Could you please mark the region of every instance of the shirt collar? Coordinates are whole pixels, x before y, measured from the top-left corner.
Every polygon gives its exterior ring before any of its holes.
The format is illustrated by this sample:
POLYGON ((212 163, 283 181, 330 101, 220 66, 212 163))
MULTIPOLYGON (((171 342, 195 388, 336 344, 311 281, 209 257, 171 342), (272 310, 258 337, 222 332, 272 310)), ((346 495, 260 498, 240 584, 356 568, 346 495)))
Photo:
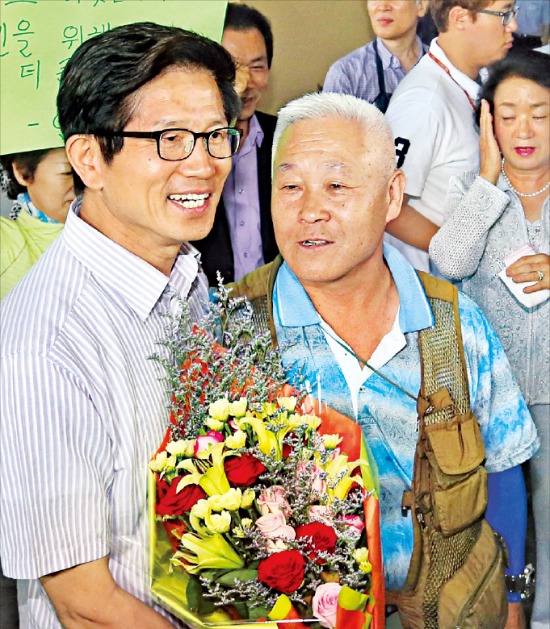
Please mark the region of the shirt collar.
POLYGON ((481 84, 474 80, 464 73, 456 68, 450 61, 441 47, 439 46, 437 38, 432 41, 430 47, 430 53, 440 61, 444 65, 448 68, 451 76, 461 88, 465 90, 472 100, 477 101, 479 100, 481 91, 481 84))
POLYGON ((198 273, 199 265, 199 252, 188 243, 183 243, 169 278, 142 259, 109 238, 78 217, 82 202, 82 197, 78 197, 71 205, 62 235, 64 243, 75 257, 87 268, 100 284, 116 292, 141 319, 145 321, 168 286, 182 297, 186 297, 198 273))
POLYGON ((255 146, 260 147, 262 144, 264 136, 264 133, 257 118, 255 113, 249 121, 249 129, 248 134, 242 147, 250 147, 255 146))
MULTIPOLYGON (((384 244, 384 257, 394 280, 398 291, 400 304, 399 317, 399 326, 403 333, 412 332, 434 326, 434 321, 429 302, 417 273, 397 249, 390 245, 384 244)), ((304 289, 295 275, 285 262, 278 271, 275 284, 273 298, 275 319, 278 324, 284 327, 303 327, 320 324, 321 319, 304 289), (284 295, 284 301, 280 296, 284 295)))
MULTIPOLYGON (((400 62, 398 58, 391 53, 385 45, 383 41, 380 37, 376 38, 378 53, 382 62, 383 69, 386 70, 391 67, 394 60, 397 61, 397 66, 402 67, 400 62)), ((422 42, 418 36, 416 38, 416 42, 419 49, 419 54, 417 59, 416 64, 425 53, 425 48, 422 42)))

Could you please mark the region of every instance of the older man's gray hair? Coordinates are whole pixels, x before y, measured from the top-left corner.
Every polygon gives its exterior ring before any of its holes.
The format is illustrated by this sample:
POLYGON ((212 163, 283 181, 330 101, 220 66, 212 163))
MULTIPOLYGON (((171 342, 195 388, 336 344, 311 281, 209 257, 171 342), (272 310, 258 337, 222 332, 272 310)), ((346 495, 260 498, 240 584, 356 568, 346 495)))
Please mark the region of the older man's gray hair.
POLYGON ((364 100, 348 95, 327 92, 307 94, 290 102, 279 111, 273 142, 272 161, 274 163, 281 138, 287 129, 296 122, 307 120, 317 120, 330 118, 357 122, 363 129, 368 143, 372 142, 379 161, 378 165, 382 174, 391 175, 395 169, 395 150, 392 132, 382 113, 373 105, 364 100))

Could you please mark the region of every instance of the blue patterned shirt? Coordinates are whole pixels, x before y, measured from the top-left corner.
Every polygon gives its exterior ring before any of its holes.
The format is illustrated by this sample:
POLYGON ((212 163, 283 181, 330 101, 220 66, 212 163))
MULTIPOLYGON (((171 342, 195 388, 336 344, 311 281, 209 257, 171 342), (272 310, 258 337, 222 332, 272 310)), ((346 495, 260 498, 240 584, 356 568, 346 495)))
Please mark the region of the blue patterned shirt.
MULTIPOLYGON (((327 342, 319 316, 300 283, 285 263, 278 272, 273 296, 275 325, 284 363, 293 381, 302 373, 312 393, 334 409, 358 420, 378 467, 381 491, 381 531, 387 587, 393 589, 402 588, 408 570, 413 544, 411 516, 403 517, 400 512, 403 491, 411 488, 414 452, 417 441, 415 401, 375 374, 369 375, 358 392, 358 413, 354 413, 349 386, 327 342)), ((460 294, 459 303, 472 409, 478 418, 485 443, 487 472, 499 472, 520 464, 531 457, 538 447, 537 432, 514 378, 498 337, 477 306, 466 295, 460 294)), ((433 317, 428 300, 416 272, 397 250, 386 244, 384 255, 397 287, 400 301, 399 326, 406 339, 406 346, 389 360, 381 369, 382 373, 411 393, 418 394, 421 381, 418 331, 433 325, 433 317)))

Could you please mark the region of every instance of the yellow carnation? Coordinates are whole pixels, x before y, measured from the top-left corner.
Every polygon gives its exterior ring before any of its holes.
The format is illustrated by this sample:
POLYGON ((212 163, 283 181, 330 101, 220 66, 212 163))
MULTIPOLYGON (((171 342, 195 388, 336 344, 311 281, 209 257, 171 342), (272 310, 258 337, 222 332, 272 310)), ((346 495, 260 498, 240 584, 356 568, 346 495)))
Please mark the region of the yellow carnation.
POLYGON ((284 408, 291 412, 295 409, 297 402, 297 398, 293 396, 289 397, 281 397, 277 398, 278 403, 281 408, 284 408))
POLYGON ((234 511, 240 508, 242 499, 242 493, 241 489, 237 488, 231 488, 230 490, 221 496, 219 496, 219 502, 223 509, 227 509, 229 511, 234 511))
POLYGON ((229 416, 229 412, 230 404, 227 398, 222 398, 214 402, 209 405, 209 414, 211 418, 221 421, 226 421, 229 416))
POLYGON ((213 514, 211 513, 207 514, 204 521, 207 528, 211 533, 218 533, 222 534, 227 532, 230 528, 231 522, 231 514, 227 511, 223 511, 218 514, 213 514))
POLYGON ((198 518, 204 518, 209 512, 211 508, 210 503, 209 505, 209 500, 205 499, 201 499, 191 508, 191 515, 192 515, 198 518))
POLYGON ((225 443, 226 447, 230 449, 236 449, 244 447, 246 443, 246 433, 241 430, 237 430, 234 434, 226 438, 225 443))
POLYGON ((229 404, 229 411, 230 415, 236 418, 239 418, 244 416, 246 412, 247 408, 247 397, 242 397, 236 401, 229 404))
POLYGON ((358 564, 360 570, 368 574, 372 571, 372 566, 368 558, 368 551, 365 547, 357 549, 353 552, 353 557, 358 564))
POLYGON ((224 422, 219 420, 212 417, 208 417, 205 422, 208 427, 212 430, 216 431, 220 431, 223 429, 224 423, 224 422))
MULTIPOLYGON (((245 508, 245 509, 251 506, 254 501, 255 497, 255 492, 252 490, 249 489, 245 490, 242 496, 241 503, 241 508, 245 508)), ((244 523, 244 518, 243 521, 244 523)))
POLYGON ((327 450, 332 450, 336 448, 343 439, 337 434, 326 434, 322 436, 324 445, 327 450))

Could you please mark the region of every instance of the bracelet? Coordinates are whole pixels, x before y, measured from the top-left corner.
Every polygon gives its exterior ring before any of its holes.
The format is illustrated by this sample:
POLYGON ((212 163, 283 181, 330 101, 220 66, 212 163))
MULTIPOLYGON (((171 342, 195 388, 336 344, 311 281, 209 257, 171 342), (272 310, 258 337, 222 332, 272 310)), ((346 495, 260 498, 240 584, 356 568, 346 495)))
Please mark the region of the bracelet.
POLYGON ((532 596, 535 590, 535 570, 532 564, 528 564, 521 575, 505 575, 506 585, 509 593, 519 593, 522 600, 526 600, 532 596))

